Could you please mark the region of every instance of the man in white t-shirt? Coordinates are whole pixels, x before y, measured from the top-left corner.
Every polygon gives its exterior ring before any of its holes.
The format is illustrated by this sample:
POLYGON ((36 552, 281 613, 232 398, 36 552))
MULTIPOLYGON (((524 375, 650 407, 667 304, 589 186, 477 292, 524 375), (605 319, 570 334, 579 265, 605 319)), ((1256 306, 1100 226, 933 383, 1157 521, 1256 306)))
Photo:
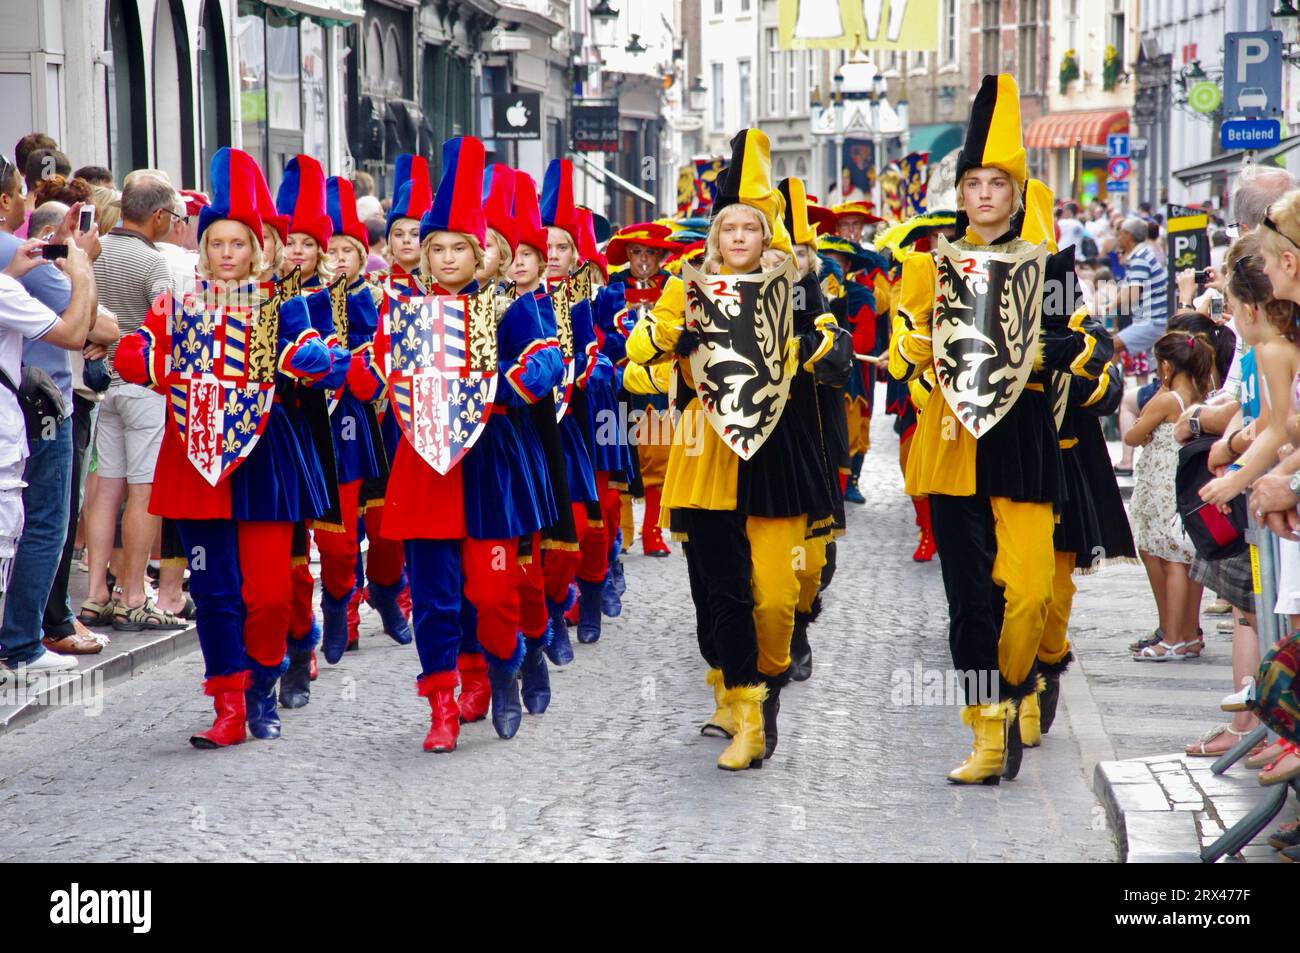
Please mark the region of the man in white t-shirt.
POLYGON ((1061 217, 1058 222, 1060 233, 1057 244, 1060 252, 1077 245, 1082 241, 1085 234, 1083 223, 1078 219, 1078 206, 1073 202, 1067 202, 1063 204, 1061 217))
MULTIPOLYGON (((30 295, 18 281, 43 262, 41 247, 46 243, 32 239, 20 244, 0 276, 0 369, 14 388, 21 386, 23 341, 37 339, 60 348, 81 350, 97 311, 90 305, 96 292, 88 255, 74 242, 67 243, 67 257, 57 263, 71 283, 70 304, 61 317, 30 295)), ((22 498, 24 463, 28 455, 25 421, 15 393, 7 386, 0 386, 0 583, 6 582, 23 525, 22 498)), ((76 659, 47 652, 37 638, 34 645, 24 649, 23 657, 9 655, 5 645, 0 644, 0 666, 29 674, 76 669, 76 659)))

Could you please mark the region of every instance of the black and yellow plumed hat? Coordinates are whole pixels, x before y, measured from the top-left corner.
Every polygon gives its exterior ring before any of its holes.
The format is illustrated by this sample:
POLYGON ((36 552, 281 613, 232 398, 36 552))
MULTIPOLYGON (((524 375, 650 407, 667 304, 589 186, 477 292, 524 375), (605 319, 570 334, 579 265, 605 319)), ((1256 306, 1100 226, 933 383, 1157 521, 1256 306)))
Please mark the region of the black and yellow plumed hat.
POLYGON ((983 167, 996 167, 1009 175, 1023 190, 1027 176, 1026 152, 1023 144, 1019 93, 1015 78, 1008 74, 985 75, 973 102, 964 145, 957 158, 955 182, 959 183, 967 171, 983 167))

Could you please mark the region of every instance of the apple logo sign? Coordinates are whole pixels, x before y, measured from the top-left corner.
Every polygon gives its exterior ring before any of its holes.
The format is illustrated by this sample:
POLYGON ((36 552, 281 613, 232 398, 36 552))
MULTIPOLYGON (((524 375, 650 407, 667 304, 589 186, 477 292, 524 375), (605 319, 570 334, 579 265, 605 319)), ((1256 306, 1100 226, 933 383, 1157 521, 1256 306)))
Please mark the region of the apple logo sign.
POLYGON ((529 111, 521 100, 508 108, 506 112, 506 117, 511 126, 518 128, 528 125, 529 111))

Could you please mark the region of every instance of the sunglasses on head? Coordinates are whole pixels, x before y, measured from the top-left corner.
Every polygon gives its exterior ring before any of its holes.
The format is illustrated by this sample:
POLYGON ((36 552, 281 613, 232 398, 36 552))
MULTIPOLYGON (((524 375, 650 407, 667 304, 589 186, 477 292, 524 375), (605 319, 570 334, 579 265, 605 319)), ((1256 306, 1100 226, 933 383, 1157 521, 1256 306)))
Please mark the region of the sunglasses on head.
POLYGON ((1284 238, 1295 247, 1300 248, 1300 244, 1284 233, 1272 219, 1268 215, 1264 215, 1262 224, 1267 228, 1284 238))

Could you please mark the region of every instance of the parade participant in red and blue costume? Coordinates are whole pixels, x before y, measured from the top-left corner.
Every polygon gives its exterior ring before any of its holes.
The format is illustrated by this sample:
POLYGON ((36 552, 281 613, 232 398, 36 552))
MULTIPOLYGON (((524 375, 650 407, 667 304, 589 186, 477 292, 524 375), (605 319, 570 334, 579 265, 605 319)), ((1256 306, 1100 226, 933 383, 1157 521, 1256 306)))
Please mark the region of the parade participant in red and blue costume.
MULTIPOLYGON (((593 375, 597 382, 612 379, 612 364, 598 352, 590 299, 593 292, 588 271, 581 267, 578 236, 582 226, 573 198, 572 162, 558 159, 551 162, 544 177, 540 208, 541 220, 548 230, 547 277, 557 322, 567 321, 573 356, 573 384, 569 391, 569 404, 561 425, 568 468, 568 483, 578 541, 577 549, 547 547, 543 563, 550 628, 547 656, 557 667, 567 664, 574 658, 563 615, 573 606, 572 586, 577 580, 579 593, 585 585, 596 608, 594 623, 579 624, 579 641, 595 641, 599 636, 599 598, 607 570, 607 551, 600 504, 608 484, 608 473, 597 470, 593 431, 590 426, 587 389, 593 375), (555 305, 555 295, 563 295, 565 304, 555 305)), ((560 327, 556 330, 563 347, 565 332, 560 327)))
MULTIPOLYGON (((540 572, 540 531, 521 538, 519 556, 520 629, 525 639, 525 658, 522 668, 524 708, 533 713, 544 711, 549 702, 549 680, 543 652, 548 623, 540 572)), ((505 297, 506 282, 520 239, 514 213, 516 171, 499 163, 487 167, 484 179, 484 213, 488 227, 484 261, 474 277, 481 287, 495 289, 504 304, 515 296, 505 297)), ((558 518, 547 454, 530 404, 509 388, 499 388, 497 399, 506 403, 507 413, 527 454, 528 466, 535 479, 538 502, 546 525, 554 524, 558 518)), ((462 723, 481 721, 489 711, 490 693, 487 664, 476 636, 476 615, 467 600, 463 600, 463 632, 458 664, 462 689, 458 700, 462 723)), ((548 342, 556 349, 552 359, 559 361, 558 343, 551 337, 548 342)), ((547 399, 551 407, 549 425, 554 430, 553 403, 547 399)), ((529 178, 524 187, 535 188, 529 178)))
POLYGON ((160 296, 140 329, 121 340, 115 365, 125 380, 161 391, 170 397, 168 420, 156 467, 150 511, 174 521, 189 561, 198 633, 205 664, 205 692, 213 698, 217 716, 212 728, 190 738, 197 748, 221 747, 245 741, 245 725, 259 739, 280 736, 274 684, 283 672, 289 613, 289 572, 293 522, 320 515, 327 502, 323 477, 309 449, 301 447, 281 401, 290 380, 322 381, 331 368, 331 352, 310 323, 306 301, 298 296, 279 303, 270 287, 258 284, 263 226, 256 199, 261 172, 247 153, 222 147, 212 159, 213 202, 200 212, 198 229, 200 288, 182 303, 160 296), (212 355, 219 335, 223 345, 214 361, 212 355))
MULTIPOLYGON (((365 582, 364 599, 380 616, 384 632, 403 645, 411 641, 409 588, 406 581, 404 548, 400 541, 384 538, 380 533, 387 478, 382 476, 364 481, 359 503, 365 535, 369 541, 364 570, 365 582)), ((422 287, 419 282, 420 243, 419 236, 420 221, 432 202, 432 192, 427 164, 423 156, 404 154, 397 157, 394 167, 394 195, 386 221, 388 271, 370 278, 391 293, 419 294, 422 287)), ((396 416, 387 408, 379 412, 380 430, 388 467, 392 464, 401 435, 396 416)))
POLYGON ((460 136, 443 144, 443 175, 430 208, 421 221, 422 270, 428 294, 441 298, 400 303, 389 310, 375 340, 392 410, 403 416, 403 434, 390 473, 381 532, 405 543, 421 672, 416 690, 430 701, 432 724, 423 744, 426 751, 451 751, 457 746, 460 713, 454 694, 462 632, 462 600, 474 607, 477 638, 487 660, 494 728, 503 739, 514 736, 522 717, 517 673, 526 652, 519 627, 517 543, 545 525, 536 477, 528 467, 528 453, 509 417, 506 389, 531 404, 560 380, 561 364, 552 342, 544 335, 533 297, 521 295, 496 319, 496 296, 489 290, 480 296, 474 276, 481 264, 487 239, 482 200, 484 149, 478 138, 460 136), (452 401, 460 410, 453 426, 439 428, 437 400, 452 401), (469 375, 495 349, 496 362, 478 377, 469 375), (490 311, 486 330, 482 318, 484 306, 490 311))
MULTIPOLYGON (((550 702, 550 685, 546 651, 551 647, 552 631, 544 562, 555 560, 549 551, 578 552, 578 525, 586 526, 585 504, 574 504, 569 496, 571 478, 594 494, 594 479, 579 428, 566 414, 567 428, 558 420, 555 393, 562 393, 559 389, 533 403, 529 416, 545 451, 555 515, 553 521, 529 539, 526 554, 521 540, 520 575, 520 622, 527 646, 521 672, 523 702, 528 713, 543 714, 550 702)), ((554 306, 544 284, 549 234, 541 222, 536 184, 526 173, 514 172, 513 218, 518 238, 509 274, 516 296, 533 295, 544 334, 560 348, 554 306)), ((568 582, 561 593, 556 582, 556 601, 562 604, 567 596, 568 582)), ((562 665, 573 658, 565 633, 565 650, 562 665)))
POLYGON ((607 261, 597 248, 592 210, 578 207, 578 258, 594 282, 589 306, 601 364, 600 372, 590 376, 587 383, 588 438, 597 474, 607 475, 600 502, 604 556, 604 574, 598 590, 583 585, 584 577, 596 574, 596 533, 583 543, 583 564, 577 572, 581 594, 578 609, 578 635, 580 642, 597 642, 601 632, 602 614, 614 617, 621 613, 621 591, 610 583, 622 579, 617 535, 622 513, 622 493, 627 491, 635 475, 626 429, 627 407, 619 399, 622 374, 618 366, 626 361, 626 335, 631 332, 622 284, 609 285, 607 261))
MULTIPOLYGON (((346 307, 344 287, 330 288, 336 280, 326 256, 333 229, 326 202, 326 179, 320 163, 311 156, 297 155, 287 162, 275 202, 278 213, 288 221, 283 269, 286 280, 296 271, 302 293, 308 298, 308 313, 314 328, 332 350, 333 366, 326 380, 308 385, 296 385, 286 390, 284 404, 302 445, 314 451, 328 488, 328 504, 322 518, 331 531, 341 525, 337 457, 330 424, 328 393, 344 386, 352 355, 337 337, 333 316, 335 306, 346 307)), ((313 610, 314 581, 309 566, 310 534, 306 520, 294 529, 292 604, 288 634, 289 654, 301 661, 290 680, 291 689, 300 688, 300 671, 309 671, 311 650, 316 646, 318 629, 313 610)), ((338 663, 347 644, 346 603, 341 613, 326 617, 327 625, 319 638, 327 662, 338 663)), ((291 701, 306 703, 306 696, 291 690, 291 701)), ((328 597, 322 605, 333 608, 328 597)))

